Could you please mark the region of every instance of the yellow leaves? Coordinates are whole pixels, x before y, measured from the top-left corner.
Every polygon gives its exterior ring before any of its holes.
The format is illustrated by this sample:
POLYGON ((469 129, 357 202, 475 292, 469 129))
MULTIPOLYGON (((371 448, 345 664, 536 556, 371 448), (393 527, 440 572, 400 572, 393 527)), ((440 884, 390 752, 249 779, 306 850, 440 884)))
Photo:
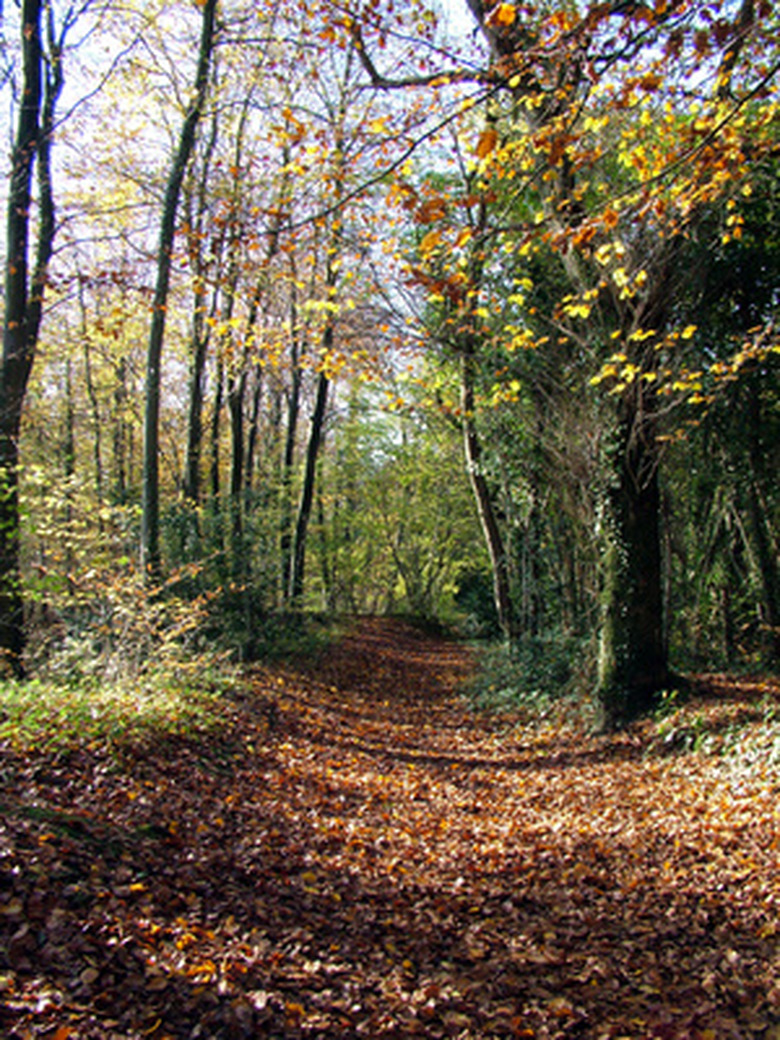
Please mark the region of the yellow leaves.
POLYGON ((684 340, 688 340, 692 338, 697 330, 697 326, 694 324, 689 324, 684 328, 680 334, 680 337, 684 340))
POLYGON ((583 128, 585 132, 590 132, 597 134, 607 126, 609 122, 609 117, 607 116, 597 117, 589 116, 584 119, 583 128))
POLYGON ((604 267, 608 266, 613 259, 619 260, 626 256, 626 250, 622 243, 618 240, 614 240, 600 246, 594 253, 594 258, 598 264, 604 267))
POLYGON ((590 378, 589 384, 594 387, 599 385, 604 381, 611 378, 616 378, 618 375, 618 369, 616 365, 609 363, 602 366, 600 372, 590 378))
POLYGON ((627 385, 632 384, 640 373, 640 368, 636 365, 631 363, 627 363, 620 372, 620 379, 627 385))
POLYGON ((625 353, 620 352, 612 355, 597 374, 590 378, 589 382, 591 386, 597 386, 606 381, 615 381, 608 391, 610 395, 619 394, 638 380, 650 382, 655 378, 655 373, 643 371, 640 365, 630 360, 625 353))
POLYGON ((542 341, 537 341, 533 333, 528 329, 523 329, 515 332, 505 347, 511 352, 534 349, 541 344, 542 341))
POLYGON ((442 233, 435 229, 428 232, 423 238, 419 246, 419 253, 423 259, 429 258, 442 241, 442 233))
POLYGON ((311 894, 317 892, 317 875, 312 871, 307 871, 301 874, 301 879, 305 891, 311 894))
POLYGON ((562 310, 565 315, 572 317, 586 319, 590 316, 591 310, 590 304, 574 297, 565 297, 562 303, 562 310))
POLYGON ((654 338, 657 334, 655 329, 649 329, 645 330, 640 328, 631 333, 628 338, 630 342, 642 342, 654 338))
POLYGON ((491 388, 489 399, 489 405, 494 408, 505 403, 513 403, 518 402, 522 386, 518 380, 514 379, 505 384, 499 383, 494 384, 491 388))
POLYGON ((303 309, 308 312, 318 314, 325 314, 334 315, 338 314, 340 310, 340 306, 336 301, 330 300, 322 300, 312 299, 304 302, 303 309))
POLYGON ((191 978, 202 983, 210 982, 217 978, 218 974, 218 968, 212 959, 204 959, 203 961, 189 966, 185 972, 186 977, 191 978))
POLYGON ((594 258, 600 265, 605 266, 609 263, 612 251, 612 246, 608 243, 599 247, 594 254, 594 258))

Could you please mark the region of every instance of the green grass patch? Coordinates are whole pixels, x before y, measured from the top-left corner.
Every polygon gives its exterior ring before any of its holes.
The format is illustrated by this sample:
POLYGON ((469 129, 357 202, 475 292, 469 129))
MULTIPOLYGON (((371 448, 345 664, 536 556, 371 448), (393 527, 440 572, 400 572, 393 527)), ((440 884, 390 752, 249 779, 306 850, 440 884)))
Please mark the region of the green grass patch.
POLYGON ((111 683, 86 682, 72 683, 39 680, 0 683, 0 740, 21 751, 56 752, 80 746, 127 745, 174 736, 187 736, 215 730, 226 722, 228 701, 225 696, 230 680, 202 676, 197 682, 178 682, 165 672, 158 674, 152 673, 133 683, 118 681, 111 683))

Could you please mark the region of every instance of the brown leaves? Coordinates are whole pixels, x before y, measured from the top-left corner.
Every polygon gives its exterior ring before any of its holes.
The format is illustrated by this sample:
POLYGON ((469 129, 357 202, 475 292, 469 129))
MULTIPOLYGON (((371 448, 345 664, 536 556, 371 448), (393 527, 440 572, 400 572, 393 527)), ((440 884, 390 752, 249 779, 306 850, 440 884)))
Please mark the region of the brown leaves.
POLYGON ((478 140, 475 151, 478 158, 483 159, 487 158, 496 149, 498 142, 498 133, 494 128, 490 127, 482 132, 478 140))
POLYGON ((455 645, 426 638, 396 623, 366 621, 337 647, 296 667, 257 668, 245 690, 226 705, 223 733, 136 752, 108 769, 97 753, 52 761, 6 757, 3 768, 19 798, 5 803, 0 828, 0 1032, 3 1036, 116 1037, 499 1037, 772 1037, 780 1025, 780 992, 774 972, 778 921, 777 853, 780 846, 773 788, 765 771, 727 770, 724 758, 679 752, 664 733, 731 732, 757 723, 760 699, 777 698, 777 687, 712 686, 665 723, 646 722, 611 738, 593 738, 571 725, 524 726, 520 718, 479 718, 453 692, 470 665, 469 653, 455 645), (278 709, 272 728, 262 707, 271 698, 278 709))

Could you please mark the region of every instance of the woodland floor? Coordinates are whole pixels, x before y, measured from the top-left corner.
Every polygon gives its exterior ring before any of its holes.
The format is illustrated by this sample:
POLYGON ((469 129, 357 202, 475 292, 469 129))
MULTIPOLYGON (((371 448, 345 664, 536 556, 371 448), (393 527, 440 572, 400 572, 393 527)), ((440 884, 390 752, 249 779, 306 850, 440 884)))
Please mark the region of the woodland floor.
POLYGON ((776 745, 737 758, 717 750, 728 734, 761 735, 770 701, 780 705, 780 687, 711 680, 666 729, 651 719, 613 737, 592 737, 575 724, 525 725, 519 717, 476 715, 455 692, 471 664, 468 650, 392 622, 364 622, 316 662, 253 669, 248 683, 226 702, 223 729, 113 754, 98 747, 33 758, 0 746, 0 1036, 66 1038, 524 1037, 780 1039, 780 777, 776 745), (708 748, 689 749, 704 730, 708 748))

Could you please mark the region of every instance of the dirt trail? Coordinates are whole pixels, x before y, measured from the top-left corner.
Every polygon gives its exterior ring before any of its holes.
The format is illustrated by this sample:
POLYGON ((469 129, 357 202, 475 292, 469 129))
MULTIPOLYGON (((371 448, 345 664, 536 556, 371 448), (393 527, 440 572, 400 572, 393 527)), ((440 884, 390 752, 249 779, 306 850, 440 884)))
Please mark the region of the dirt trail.
MULTIPOLYGON (((364 621, 327 653, 296 666, 255 668, 246 690, 233 701, 223 734, 147 751, 113 769, 82 751, 77 767, 51 764, 46 783, 27 775, 28 794, 53 813, 77 806, 81 828, 16 831, 5 861, 12 891, 0 910, 0 947, 5 946, 6 1011, 0 1013, 1 1035, 66 1038, 329 1037, 550 1037, 778 1040, 780 1031, 777 783, 767 771, 735 771, 710 754, 668 754, 651 722, 609 739, 474 715, 456 692, 472 664, 468 650, 393 621, 364 621)), ((697 711, 718 711, 720 720, 756 709, 749 692, 723 689, 697 711)))

